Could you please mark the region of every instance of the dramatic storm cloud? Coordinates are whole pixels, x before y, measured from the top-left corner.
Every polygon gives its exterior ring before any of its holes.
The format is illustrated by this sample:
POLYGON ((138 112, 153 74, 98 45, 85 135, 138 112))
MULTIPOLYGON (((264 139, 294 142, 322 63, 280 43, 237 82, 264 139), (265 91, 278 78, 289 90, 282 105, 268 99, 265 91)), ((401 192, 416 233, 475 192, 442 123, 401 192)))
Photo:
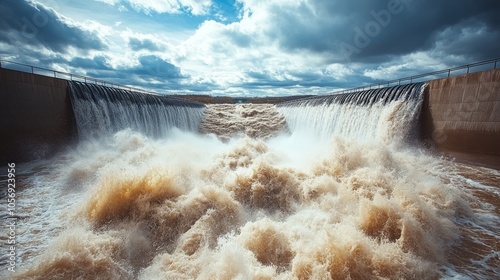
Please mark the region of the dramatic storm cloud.
POLYGON ((40 48, 46 48, 56 52, 62 53, 66 52, 70 46, 82 50, 106 50, 106 45, 98 38, 97 34, 88 31, 71 24, 53 10, 47 8, 34 2, 14 0, 3 0, 0 7, 0 41, 9 44, 14 47, 34 46, 40 48))
POLYGON ((109 81, 147 88, 166 93, 182 93, 197 92, 221 95, 258 95, 323 94, 339 89, 353 87, 442 69, 493 58, 500 57, 500 2, 493 0, 477 1, 467 0, 445 1, 386 0, 382 1, 360 0, 240 0, 224 1, 164 0, 160 1, 132 0, 53 1, 4 0, 0 5, 0 55, 6 59, 90 76, 109 81))

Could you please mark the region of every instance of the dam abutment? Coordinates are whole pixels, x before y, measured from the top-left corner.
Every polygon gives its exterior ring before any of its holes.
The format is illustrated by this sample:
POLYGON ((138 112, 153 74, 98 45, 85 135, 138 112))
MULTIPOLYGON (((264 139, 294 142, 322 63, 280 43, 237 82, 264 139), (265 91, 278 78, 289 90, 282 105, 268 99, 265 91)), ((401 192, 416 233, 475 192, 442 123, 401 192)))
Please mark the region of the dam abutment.
POLYGON ((0 127, 2 136, 0 140, 0 156, 2 160, 18 162, 47 157, 60 149, 76 140, 76 125, 68 93, 68 85, 66 80, 2 68, 0 68, 0 127))
POLYGON ((421 134, 425 141, 431 142, 435 149, 442 152, 457 153, 468 155, 488 156, 495 160, 500 160, 500 68, 452 77, 439 79, 430 81, 424 95, 424 101, 420 118, 421 134))

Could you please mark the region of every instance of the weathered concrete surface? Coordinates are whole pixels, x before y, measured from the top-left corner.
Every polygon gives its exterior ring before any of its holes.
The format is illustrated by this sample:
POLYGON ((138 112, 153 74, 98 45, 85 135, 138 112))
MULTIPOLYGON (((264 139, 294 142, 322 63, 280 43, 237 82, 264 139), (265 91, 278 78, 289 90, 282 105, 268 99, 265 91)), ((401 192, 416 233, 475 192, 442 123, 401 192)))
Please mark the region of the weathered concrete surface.
POLYGON ((2 161, 10 161, 19 162, 47 156, 70 142, 75 135, 74 117, 67 91, 67 84, 65 80, 11 70, 0 68, 0 157, 2 161))
POLYGON ((456 153, 487 155, 500 158, 500 68, 487 71, 474 73, 430 81, 426 94, 421 118, 424 138, 432 139, 437 149, 444 152, 448 151, 456 153))

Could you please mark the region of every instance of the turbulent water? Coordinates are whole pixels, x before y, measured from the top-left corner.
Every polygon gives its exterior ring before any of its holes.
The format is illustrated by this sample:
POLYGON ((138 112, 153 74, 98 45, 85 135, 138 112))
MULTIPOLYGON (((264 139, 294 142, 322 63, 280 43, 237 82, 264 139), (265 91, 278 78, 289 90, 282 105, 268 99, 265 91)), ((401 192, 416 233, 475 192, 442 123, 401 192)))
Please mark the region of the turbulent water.
POLYGON ((464 165, 434 156, 410 141, 421 100, 417 98, 368 105, 338 103, 276 107, 272 105, 208 105, 197 132, 170 127, 162 137, 152 137, 134 129, 123 129, 100 138, 85 139, 78 146, 47 161, 36 161, 18 166, 18 263, 17 272, 0 274, 17 279, 444 279, 492 279, 500 274, 500 189, 500 173, 495 170, 464 165))
POLYGON ((209 106, 204 113, 204 117, 200 124, 199 131, 203 134, 214 134, 222 140, 226 140, 243 136, 247 136, 253 138, 266 139, 274 136, 278 133, 282 133, 288 131, 288 129, 285 118, 277 111, 275 106, 270 104, 263 104, 259 105, 245 104, 236 105, 228 104, 215 104, 209 106))

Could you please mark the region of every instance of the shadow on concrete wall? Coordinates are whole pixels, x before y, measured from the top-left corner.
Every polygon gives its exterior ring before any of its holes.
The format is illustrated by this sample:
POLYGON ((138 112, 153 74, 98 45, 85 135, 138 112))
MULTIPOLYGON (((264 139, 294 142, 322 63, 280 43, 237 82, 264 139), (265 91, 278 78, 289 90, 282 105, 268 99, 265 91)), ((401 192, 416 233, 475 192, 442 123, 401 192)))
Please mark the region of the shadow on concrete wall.
POLYGON ((2 137, 0 139, 0 157, 2 161, 20 162, 47 157, 76 140, 76 128, 74 116, 67 91, 67 81, 63 80, 34 74, 5 69, 0 69, 0 129, 2 137))

